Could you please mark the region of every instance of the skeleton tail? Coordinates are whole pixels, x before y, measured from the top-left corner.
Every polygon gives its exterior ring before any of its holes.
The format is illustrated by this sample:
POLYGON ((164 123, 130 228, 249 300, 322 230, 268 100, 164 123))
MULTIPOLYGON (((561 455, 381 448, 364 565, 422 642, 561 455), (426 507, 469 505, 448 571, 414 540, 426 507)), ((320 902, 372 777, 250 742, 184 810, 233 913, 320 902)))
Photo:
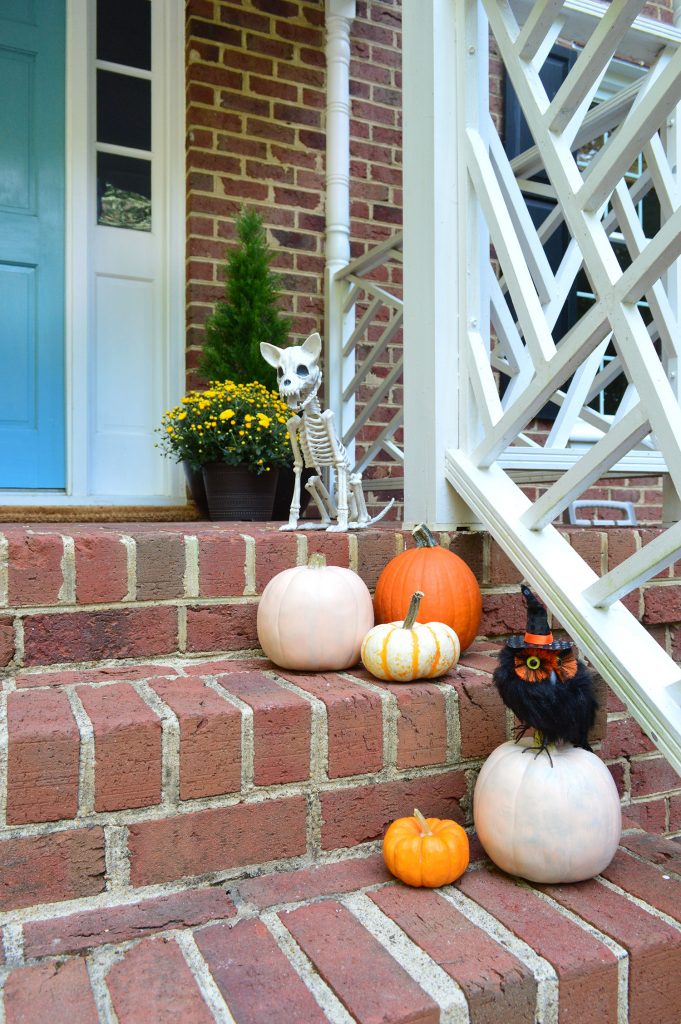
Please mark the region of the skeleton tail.
POLYGON ((365 527, 370 526, 374 524, 383 518, 395 502, 395 498, 392 498, 388 504, 383 508, 379 514, 369 520, 365 525, 365 527))

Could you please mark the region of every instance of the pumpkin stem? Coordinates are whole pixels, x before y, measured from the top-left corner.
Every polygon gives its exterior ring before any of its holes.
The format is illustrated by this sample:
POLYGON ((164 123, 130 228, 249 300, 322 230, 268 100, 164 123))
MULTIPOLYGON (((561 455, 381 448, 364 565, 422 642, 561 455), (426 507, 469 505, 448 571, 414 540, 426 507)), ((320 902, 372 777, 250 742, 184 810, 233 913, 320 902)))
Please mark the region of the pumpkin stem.
POLYGON ((414 809, 413 815, 418 822, 421 829, 423 835, 431 835, 433 834, 429 827, 425 818, 421 812, 417 809, 414 809))
POLYGON ((417 547, 437 547, 438 545, 428 527, 424 524, 418 524, 412 531, 412 535, 416 541, 417 547))
POLYGON ((414 625, 418 612, 420 603, 425 594, 421 591, 416 591, 412 596, 407 614, 403 622, 402 629, 412 629, 414 625))
POLYGON ((326 558, 324 554, 316 551, 309 556, 307 564, 309 568, 321 568, 326 567, 326 558))

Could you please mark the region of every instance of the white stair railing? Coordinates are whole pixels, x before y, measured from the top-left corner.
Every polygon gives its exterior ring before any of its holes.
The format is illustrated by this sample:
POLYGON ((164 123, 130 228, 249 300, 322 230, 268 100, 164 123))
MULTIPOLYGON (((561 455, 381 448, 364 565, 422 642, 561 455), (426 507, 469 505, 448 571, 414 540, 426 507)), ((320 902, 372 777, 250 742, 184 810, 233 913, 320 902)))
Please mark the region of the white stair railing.
POLYGON ((411 375, 406 376, 406 519, 426 517, 455 524, 477 521, 495 537, 677 770, 681 770, 681 671, 621 600, 681 555, 681 524, 675 522, 658 538, 599 577, 551 523, 598 479, 611 472, 667 473, 678 507, 681 488, 681 408, 677 399, 678 330, 676 261, 681 253, 681 200, 671 127, 681 96, 681 35, 675 28, 640 17, 643 0, 567 0, 442 0, 428 14, 405 11, 404 37, 405 103, 405 366, 415 366, 417 343, 432 353, 414 373, 420 391, 428 383, 434 398, 431 420, 419 428, 411 375), (491 118, 486 94, 489 27, 536 145, 510 164, 491 118), (650 65, 635 88, 589 112, 612 58, 618 52, 650 65), (538 72, 556 39, 583 41, 578 58, 555 97, 549 100, 538 72), (585 270, 594 299, 558 344, 553 336, 556 319, 580 269, 585 270), (537 170, 543 170, 557 206, 537 230, 528 215, 522 190, 537 170), (410 488, 410 453, 419 436, 426 455, 437 462, 444 447, 444 474, 452 490, 446 496, 416 467, 424 486, 410 488), (603 416, 588 403, 617 375, 624 377, 623 397, 613 417, 603 416), (651 239, 644 237, 635 206, 647 192, 657 196, 662 224, 651 239), (552 271, 545 254, 545 242, 561 223, 571 238, 557 272, 552 271), (528 429, 549 400, 560 409, 545 445, 528 436, 528 429), (513 475, 528 479, 549 469, 555 482, 533 503, 513 475), (410 283, 432 250, 438 258, 428 265, 439 283, 423 312, 424 282, 410 283), (597 442, 586 452, 569 446, 574 426, 586 424, 597 428, 597 442), (574 150, 607 131, 595 159, 580 167, 574 150), (419 176, 435 189, 432 205, 413 193, 419 176), (455 418, 447 420, 442 373, 453 395, 455 418), (638 158, 645 170, 633 184, 627 172, 638 158), (489 255, 489 237, 501 276, 497 276, 489 255), (614 346, 614 357, 603 365, 607 345, 614 346), (615 244, 628 255, 623 270, 615 244), (419 303, 424 327, 417 336, 419 303), (453 297, 442 301, 448 280, 453 297), (455 153, 442 139, 456 139, 455 153))
POLYGON ((392 283, 393 269, 398 267, 401 277, 402 235, 398 234, 370 249, 334 275, 334 293, 338 315, 354 326, 346 332, 342 347, 343 365, 352 367, 343 388, 339 406, 342 441, 352 456, 355 471, 364 473, 370 463, 381 457, 377 474, 363 481, 365 488, 373 491, 402 490, 404 453, 399 439, 404 417, 402 402, 391 402, 391 394, 402 382, 403 366, 401 341, 403 302, 398 288, 392 283), (390 410, 386 419, 383 410, 390 410))

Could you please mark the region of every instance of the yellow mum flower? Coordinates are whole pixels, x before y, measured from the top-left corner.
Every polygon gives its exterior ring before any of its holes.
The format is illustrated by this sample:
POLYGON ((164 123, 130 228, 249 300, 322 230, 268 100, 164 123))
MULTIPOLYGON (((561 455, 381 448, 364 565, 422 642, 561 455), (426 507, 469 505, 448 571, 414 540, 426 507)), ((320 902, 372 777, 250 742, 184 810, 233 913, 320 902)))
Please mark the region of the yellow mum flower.
POLYGON ((228 421, 235 417, 235 413, 233 409, 229 408, 222 411, 219 415, 219 419, 223 421, 228 421))

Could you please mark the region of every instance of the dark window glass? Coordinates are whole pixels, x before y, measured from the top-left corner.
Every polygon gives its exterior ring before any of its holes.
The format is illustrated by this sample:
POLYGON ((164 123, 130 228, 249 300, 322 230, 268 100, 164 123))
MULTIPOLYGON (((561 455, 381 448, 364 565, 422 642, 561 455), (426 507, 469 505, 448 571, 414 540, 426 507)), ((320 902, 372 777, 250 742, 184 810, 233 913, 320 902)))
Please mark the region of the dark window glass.
POLYGON ((151 231, 151 161, 98 152, 97 157, 97 176, 98 224, 108 226, 147 231, 151 231))
POLYGON ((642 204, 642 221, 644 232, 647 238, 653 238, 660 228, 661 224, 661 213, 659 201, 654 190, 650 190, 644 198, 642 204))
POLYGON ((149 70, 151 69, 151 0, 97 0, 97 59, 149 70))
POLYGON ((97 141, 107 143, 145 150, 151 150, 151 82, 147 80, 100 70, 97 73, 97 141))

